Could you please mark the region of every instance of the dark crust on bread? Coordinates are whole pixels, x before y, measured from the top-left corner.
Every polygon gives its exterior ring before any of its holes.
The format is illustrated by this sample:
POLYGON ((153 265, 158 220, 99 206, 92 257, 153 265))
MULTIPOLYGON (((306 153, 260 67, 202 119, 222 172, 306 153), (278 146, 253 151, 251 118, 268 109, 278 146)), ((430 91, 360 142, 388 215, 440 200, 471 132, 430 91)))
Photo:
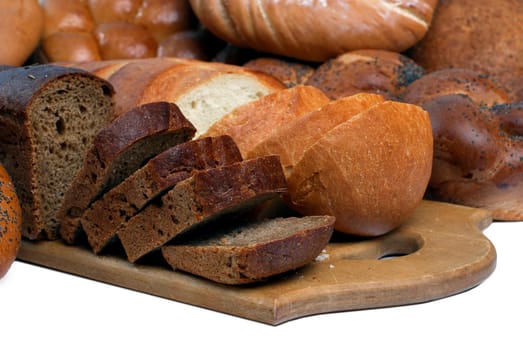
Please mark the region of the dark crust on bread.
MULTIPOLYGON (((3 66, 0 70, 0 160, 8 169, 13 178, 21 202, 23 214, 23 236, 30 239, 55 238, 55 232, 56 219, 53 211, 55 206, 46 201, 51 197, 45 194, 49 189, 39 183, 40 173, 49 171, 51 169, 39 169, 37 162, 37 152, 41 151, 43 145, 38 144, 37 138, 33 133, 32 107, 36 104, 42 104, 41 99, 53 98, 59 94, 55 89, 64 81, 64 85, 76 83, 87 91, 91 82, 100 89, 100 94, 106 97, 108 108, 112 110, 112 98, 114 90, 110 83, 80 69, 61 67, 50 65, 36 65, 23 67, 13 67, 3 66), (48 97, 47 91, 53 95, 48 97)), ((68 122, 72 121, 59 114, 61 106, 54 107, 48 104, 49 112, 38 109, 38 113, 47 114, 58 120, 62 118, 68 122)), ((94 126, 89 131, 94 134, 101 127, 113 116, 108 114, 107 120, 93 122, 94 126)), ((74 172, 80 164, 70 161, 66 166, 74 172)), ((64 90, 62 95, 67 101, 69 94, 73 100, 75 94, 64 90)), ((71 177, 55 179, 66 186, 71 177)), ((91 136, 86 132, 83 136, 87 143, 91 141, 91 136)), ((52 196, 57 197, 61 196, 62 191, 55 191, 52 196)), ((70 145, 70 141, 64 140, 64 147, 70 145)), ((81 158, 80 150, 77 150, 77 158, 81 158)), ((102 110, 95 111, 102 116, 102 110)), ((101 106, 106 102, 100 101, 101 106)), ((82 140, 77 140, 79 145, 82 140)))
POLYGON ((234 163, 242 160, 240 152, 236 145, 230 136, 221 136, 204 138, 186 142, 172 147, 154 157, 138 170, 118 185, 106 193, 103 197, 91 204, 82 217, 82 226, 87 236, 88 241, 95 253, 100 253, 115 236, 120 227, 124 227, 126 222, 134 215, 144 208, 150 201, 169 190, 177 183, 189 177, 196 171, 234 163))
POLYGON ((202 223, 217 219, 231 213, 235 214, 248 209, 268 199, 273 198, 287 190, 286 182, 278 156, 268 156, 245 161, 221 167, 196 172, 192 177, 178 183, 174 188, 163 195, 158 203, 151 203, 141 212, 133 217, 118 234, 125 250, 129 261, 133 262, 156 249, 183 232, 202 223))
POLYGON ((165 102, 156 102, 134 108, 116 119, 96 136, 91 149, 88 153, 83 166, 76 176, 71 186, 65 195, 63 204, 59 211, 60 235, 65 242, 73 245, 81 229, 80 218, 92 202, 122 181, 144 164, 147 160, 173 145, 188 141, 194 136, 195 128, 183 115, 176 105, 165 102))
POLYGON ((245 225, 236 225, 220 231, 210 227, 206 227, 207 233, 202 237, 194 235, 190 241, 177 244, 163 245, 162 250, 163 256, 173 269, 185 271, 223 284, 243 284, 263 281, 273 276, 300 268, 310 263, 318 256, 328 243, 332 235, 335 218, 331 216, 310 216, 304 217, 275 218, 245 225), (245 239, 239 240, 234 236, 242 235, 245 230, 245 239), (271 235, 272 226, 277 225, 279 229, 271 235), (308 222, 303 225, 299 222, 308 222))

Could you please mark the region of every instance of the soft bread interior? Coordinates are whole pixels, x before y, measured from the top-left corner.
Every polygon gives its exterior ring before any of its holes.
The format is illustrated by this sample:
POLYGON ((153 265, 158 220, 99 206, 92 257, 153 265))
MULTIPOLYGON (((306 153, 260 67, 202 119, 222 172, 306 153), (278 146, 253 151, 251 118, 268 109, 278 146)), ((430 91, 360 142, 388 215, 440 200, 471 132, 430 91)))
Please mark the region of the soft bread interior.
POLYGON ((186 117, 197 129, 196 136, 204 133, 213 124, 223 116, 231 112, 239 106, 257 99, 273 91, 254 77, 244 74, 229 73, 217 75, 203 84, 176 98, 176 103, 186 117))

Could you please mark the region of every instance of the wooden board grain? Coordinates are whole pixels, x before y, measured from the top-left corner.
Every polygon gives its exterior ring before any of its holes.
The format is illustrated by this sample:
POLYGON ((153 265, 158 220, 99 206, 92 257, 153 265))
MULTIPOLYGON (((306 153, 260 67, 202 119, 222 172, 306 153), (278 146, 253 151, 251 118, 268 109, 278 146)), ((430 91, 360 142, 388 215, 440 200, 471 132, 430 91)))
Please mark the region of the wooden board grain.
POLYGON ((481 283, 494 271, 496 263, 496 250, 482 232, 492 221, 490 213, 484 210, 430 201, 423 201, 411 218, 399 228, 381 237, 369 239, 357 239, 337 236, 315 262, 304 268, 278 277, 265 283, 249 286, 228 286, 215 283, 177 271, 173 271, 161 264, 134 265, 117 256, 96 256, 88 248, 67 246, 60 242, 23 242, 17 259, 135 290, 273 325, 301 317, 322 313, 404 305, 434 300, 465 291, 481 283))

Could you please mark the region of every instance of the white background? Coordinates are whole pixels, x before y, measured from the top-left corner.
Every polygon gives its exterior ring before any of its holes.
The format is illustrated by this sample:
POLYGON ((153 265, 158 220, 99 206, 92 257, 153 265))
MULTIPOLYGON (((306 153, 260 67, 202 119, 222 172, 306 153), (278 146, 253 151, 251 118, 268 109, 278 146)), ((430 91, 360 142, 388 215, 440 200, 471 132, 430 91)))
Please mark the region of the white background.
POLYGON ((16 261, 6 276, 0 280, 0 349, 144 349, 165 348, 256 349, 362 349, 523 349, 523 263, 522 259, 523 239, 523 223, 493 223, 484 232, 497 249, 497 266, 493 274, 479 286, 461 294, 423 304, 379 309, 333 313, 307 317, 272 326, 105 284, 16 261))

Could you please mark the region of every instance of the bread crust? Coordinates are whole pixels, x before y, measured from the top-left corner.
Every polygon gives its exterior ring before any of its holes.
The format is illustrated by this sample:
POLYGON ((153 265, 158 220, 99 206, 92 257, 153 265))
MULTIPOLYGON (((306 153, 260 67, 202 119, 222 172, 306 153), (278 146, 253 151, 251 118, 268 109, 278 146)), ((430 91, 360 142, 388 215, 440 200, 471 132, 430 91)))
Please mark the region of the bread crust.
POLYGON ((521 33, 521 24, 523 20, 523 2, 516 0, 509 0, 492 2, 488 0, 440 0, 430 28, 425 37, 414 47, 408 52, 410 56, 429 71, 433 71, 448 68, 467 68, 484 74, 508 91, 512 102, 523 100, 523 62, 520 58, 523 50, 523 39, 521 33))
POLYGON ((74 173, 80 167, 76 160, 82 158, 86 151, 81 137, 68 138, 68 132, 77 122, 74 118, 80 118, 94 111, 80 112, 79 106, 89 101, 91 107, 96 109, 97 116, 89 121, 90 128, 83 131, 83 138, 86 143, 91 142, 93 136, 112 116, 112 98, 114 91, 110 84, 82 70, 66 67, 47 65, 29 66, 0 70, 0 159, 13 178, 23 208, 23 236, 30 239, 53 237, 56 224, 55 212, 58 205, 51 204, 50 197, 58 199, 63 193, 74 173), (64 177, 45 186, 40 184, 40 178, 51 171, 67 173, 64 177), (54 164, 62 148, 75 150, 67 164, 54 164), (46 130, 34 131, 38 123, 47 123, 46 130), (45 99, 46 108, 32 108, 37 104, 42 104, 45 99), (40 140, 48 134, 52 135, 46 141, 40 140), (61 95, 67 97, 61 106, 61 95), (70 91, 70 94, 62 95, 62 90, 70 91), (52 183, 54 188, 44 188, 52 183), (67 113, 61 110, 71 108, 67 113), (75 91, 77 86, 83 87, 75 91), (43 155, 49 149, 49 154, 43 155))
POLYGON ((336 217, 335 229, 346 233, 367 236, 374 236, 386 233, 403 223, 412 213, 422 200, 431 175, 433 148, 432 131, 428 114, 419 107, 413 105, 391 101, 386 101, 370 108, 332 129, 309 148, 294 168, 288 180, 288 204, 303 215, 331 215, 336 217))
POLYGON ((65 195, 57 216, 60 223, 59 234, 66 243, 74 244, 81 230, 81 217, 92 202, 125 179, 140 167, 146 161, 162 151, 176 144, 184 142, 193 137, 195 129, 175 105, 164 102, 158 102, 141 106, 131 110, 114 120, 97 134, 81 168, 75 176, 65 195))
POLYGON ((217 220, 229 214, 237 215, 243 211, 249 209, 266 200, 282 194, 287 188, 281 165, 277 156, 269 156, 196 172, 192 177, 178 183, 174 188, 163 195, 158 203, 149 205, 137 215, 132 217, 118 235, 130 262, 134 262, 147 254, 160 247, 175 237, 195 226, 211 220, 217 220))
POLYGON ((207 0, 190 0, 193 9, 200 22, 218 37, 239 47, 248 47, 261 51, 311 61, 322 61, 352 50, 374 48, 400 52, 412 46, 423 37, 429 27, 437 0, 415 1, 345 1, 339 0, 326 2, 322 1, 310 2, 297 1, 207 0))
POLYGON ((328 216, 311 216, 307 217, 297 217, 277 218, 251 223, 230 225, 223 228, 207 228, 208 232, 197 235, 189 242, 181 241, 171 244, 165 245, 161 248, 163 256, 173 269, 185 271, 217 282, 231 285, 252 283, 265 281, 271 277, 300 268, 314 261, 328 243, 332 235, 335 218, 328 216))
POLYGON ((232 138, 226 135, 213 138, 204 138, 182 143, 167 149, 150 160, 146 164, 109 191, 101 198, 92 203, 82 216, 81 223, 90 245, 95 253, 100 253, 132 217, 144 208, 148 203, 197 171, 242 161, 241 155, 232 138))

